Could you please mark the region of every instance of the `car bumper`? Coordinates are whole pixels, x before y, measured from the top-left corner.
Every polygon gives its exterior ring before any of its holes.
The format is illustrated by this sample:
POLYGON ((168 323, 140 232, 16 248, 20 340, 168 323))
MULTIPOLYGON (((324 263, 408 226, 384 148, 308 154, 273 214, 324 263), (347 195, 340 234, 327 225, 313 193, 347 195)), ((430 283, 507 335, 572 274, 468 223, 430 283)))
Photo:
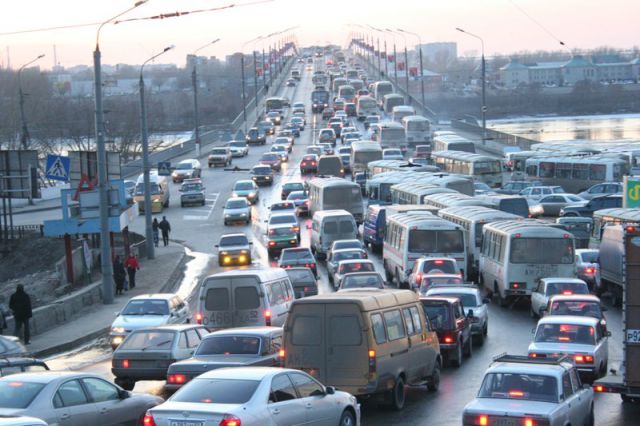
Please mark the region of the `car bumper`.
POLYGON ((218 255, 219 264, 222 266, 243 265, 247 265, 251 263, 251 255, 248 253, 231 253, 224 255, 218 255))
POLYGON ((273 182, 274 181, 270 178, 254 178, 253 181, 258 185, 271 185, 273 182))
POLYGON ((166 379, 167 369, 169 367, 153 367, 149 368, 131 368, 127 369, 123 368, 112 368, 111 371, 114 376, 119 378, 123 378, 132 379, 137 381, 144 380, 162 380, 166 379))
POLYGON ((224 220, 226 223, 231 222, 244 222, 248 220, 248 215, 244 214, 245 215, 239 215, 236 214, 232 215, 226 215, 224 216, 224 220))
POLYGON ((268 246, 268 250, 271 251, 279 251, 285 248, 288 248, 297 247, 298 245, 297 239, 290 239, 292 240, 279 241, 275 241, 273 240, 269 241, 268 246), (274 244, 270 243, 274 242, 274 244))
POLYGON ((181 197, 181 203, 183 204, 196 203, 201 203, 205 201, 205 200, 204 196, 200 195, 196 195, 196 196, 191 195, 189 196, 185 196, 181 197))

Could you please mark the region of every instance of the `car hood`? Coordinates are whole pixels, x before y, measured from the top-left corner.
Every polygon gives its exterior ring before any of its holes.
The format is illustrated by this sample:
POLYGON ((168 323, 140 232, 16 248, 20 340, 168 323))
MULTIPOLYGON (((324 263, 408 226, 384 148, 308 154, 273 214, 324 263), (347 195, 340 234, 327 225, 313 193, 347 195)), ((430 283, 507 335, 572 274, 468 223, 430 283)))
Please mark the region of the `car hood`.
POLYGON ((254 355, 206 355, 202 356, 197 356, 172 364, 171 371, 207 371, 214 368, 220 368, 230 366, 248 365, 258 361, 261 357, 254 355))
POLYGON ((531 342, 528 349, 529 353, 534 352, 548 354, 563 354, 586 353, 593 353, 595 347, 594 345, 578 344, 572 343, 570 344, 564 343, 533 342, 531 342))
POLYGON ((227 246, 220 246, 219 248, 219 252, 234 252, 243 250, 247 250, 248 251, 250 249, 248 245, 231 245, 227 246))
POLYGON ((112 327, 122 327, 131 330, 148 327, 152 327, 167 324, 170 315, 119 315, 112 324, 112 327))
POLYGON ((236 208, 232 209, 226 208, 223 210, 223 214, 228 215, 228 214, 232 214, 232 215, 245 213, 245 215, 248 211, 248 207, 245 207, 241 208, 236 208))
POLYGON ((464 410, 464 414, 476 414, 521 416, 527 415, 548 416, 557 408, 558 404, 549 402, 532 401, 526 400, 527 401, 493 398, 477 398, 467 405, 464 410))

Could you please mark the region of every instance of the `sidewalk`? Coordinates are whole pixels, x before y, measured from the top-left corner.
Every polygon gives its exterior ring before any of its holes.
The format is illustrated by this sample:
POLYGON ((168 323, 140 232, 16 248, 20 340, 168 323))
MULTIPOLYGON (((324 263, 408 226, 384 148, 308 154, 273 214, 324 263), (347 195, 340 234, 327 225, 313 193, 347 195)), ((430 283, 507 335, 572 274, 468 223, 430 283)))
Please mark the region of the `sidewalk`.
MULTIPOLYGON (((31 344, 26 347, 34 356, 42 358, 73 349, 96 338, 107 336, 116 312, 122 310, 131 297, 143 294, 166 292, 171 292, 180 279, 183 271, 183 266, 186 255, 184 247, 178 243, 172 242, 169 246, 156 248, 156 256, 154 260, 140 259, 141 268, 136 275, 136 287, 121 296, 116 296, 113 304, 106 305, 101 303, 87 306, 77 315, 66 323, 37 335, 32 336, 31 344)), ((100 286, 101 282, 90 284, 100 286)))

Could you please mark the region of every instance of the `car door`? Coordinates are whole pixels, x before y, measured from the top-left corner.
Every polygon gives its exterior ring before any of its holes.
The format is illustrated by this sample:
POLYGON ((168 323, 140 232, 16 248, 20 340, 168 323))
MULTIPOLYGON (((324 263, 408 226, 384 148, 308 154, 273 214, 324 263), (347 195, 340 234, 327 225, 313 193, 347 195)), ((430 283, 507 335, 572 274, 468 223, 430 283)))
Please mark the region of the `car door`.
POLYGON ((470 320, 465 316, 465 312, 463 307, 460 302, 456 302, 454 308, 456 324, 459 329, 463 337, 462 339, 463 345, 469 339, 471 339, 471 333, 470 320))
POLYGON ((564 400, 564 404, 566 404, 568 412, 569 423, 573 425, 578 425, 583 423, 581 421, 582 417, 582 413, 579 412, 580 408, 578 397, 575 393, 569 372, 564 372, 562 378, 562 383, 564 400))
POLYGON ((402 310, 403 315, 407 329, 410 345, 409 350, 410 354, 409 359, 412 366, 414 366, 413 371, 414 377, 408 379, 411 381, 417 380, 426 376, 432 371, 435 360, 435 353, 428 344, 426 340, 425 330, 423 328, 419 312, 416 306, 407 307, 402 310))
POLYGON ((320 426, 331 426, 338 423, 342 407, 336 404, 335 399, 325 393, 324 387, 307 374, 301 373, 288 373, 306 410, 306 424, 320 426))
POLYGON ((92 424, 102 424, 96 421, 96 406, 90 400, 79 380, 75 379, 67 381, 60 385, 54 397, 53 404, 57 414, 58 420, 60 426, 84 426, 92 424))
POLYGON ((307 415, 307 409, 304 405, 303 401, 298 397, 294 386, 287 374, 283 373, 276 376, 272 379, 268 403, 268 411, 274 424, 280 426, 287 426, 302 425, 306 423, 307 415))
POLYGON ((608 339, 606 333, 599 324, 595 329, 596 347, 594 353, 595 357, 594 361, 597 362, 596 367, 596 374, 600 365, 600 363, 606 365, 608 361, 608 339))
POLYGON ((589 398, 590 391, 584 389, 580 378, 575 368, 572 368, 569 373, 575 400, 575 406, 571 408, 576 410, 578 421, 571 424, 589 424, 587 420, 590 414, 590 410, 591 398, 589 398))
POLYGON ((192 350, 190 350, 187 336, 186 331, 182 331, 178 333, 177 345, 176 343, 173 352, 173 356, 177 360, 181 360, 189 358, 192 354, 192 350))
POLYGON ((531 310, 536 314, 540 314, 540 308, 543 306, 544 288, 545 287, 544 282, 540 281, 534 290, 531 295, 531 310))
POLYGON ((121 399, 118 388, 102 379, 92 377, 88 377, 81 380, 86 391, 94 404, 94 418, 92 424, 98 424, 102 426, 115 426, 138 420, 138 416, 142 413, 131 412, 131 407, 125 400, 121 399))
POLYGON ((187 357, 191 357, 194 353, 201 341, 201 337, 200 336, 195 329, 189 329, 185 331, 187 339, 187 344, 188 350, 187 357))

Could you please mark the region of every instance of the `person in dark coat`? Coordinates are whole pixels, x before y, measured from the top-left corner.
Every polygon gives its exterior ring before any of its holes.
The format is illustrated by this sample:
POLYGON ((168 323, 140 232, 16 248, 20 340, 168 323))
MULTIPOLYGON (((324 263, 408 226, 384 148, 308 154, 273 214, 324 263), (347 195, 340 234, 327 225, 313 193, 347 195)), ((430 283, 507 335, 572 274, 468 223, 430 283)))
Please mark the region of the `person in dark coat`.
POLYGON ((162 233, 163 243, 165 247, 169 244, 169 234, 171 230, 171 227, 169 222, 167 221, 166 216, 163 216, 163 217, 162 221, 158 225, 162 233))
POLYGON ((159 245, 159 223, 157 219, 158 218, 154 218, 152 224, 152 229, 154 245, 156 247, 160 246, 159 245))
POLYGON ((123 295, 124 284, 126 277, 126 272, 123 264, 119 256, 115 256, 113 263, 113 277, 116 287, 116 295, 123 295))
POLYGON ((10 298, 10 302, 9 306, 13 313, 15 326, 14 329, 14 335, 19 338, 23 328, 24 328, 24 344, 30 344, 30 335, 29 320, 32 316, 32 310, 30 296, 25 292, 22 284, 19 284, 16 289, 15 293, 12 294, 10 298))
POLYGON ((126 268, 129 280, 129 288, 131 289, 135 288, 135 283, 136 285, 135 278, 136 272, 140 269, 140 265, 137 259, 133 253, 130 253, 129 257, 125 260, 124 265, 126 268))

